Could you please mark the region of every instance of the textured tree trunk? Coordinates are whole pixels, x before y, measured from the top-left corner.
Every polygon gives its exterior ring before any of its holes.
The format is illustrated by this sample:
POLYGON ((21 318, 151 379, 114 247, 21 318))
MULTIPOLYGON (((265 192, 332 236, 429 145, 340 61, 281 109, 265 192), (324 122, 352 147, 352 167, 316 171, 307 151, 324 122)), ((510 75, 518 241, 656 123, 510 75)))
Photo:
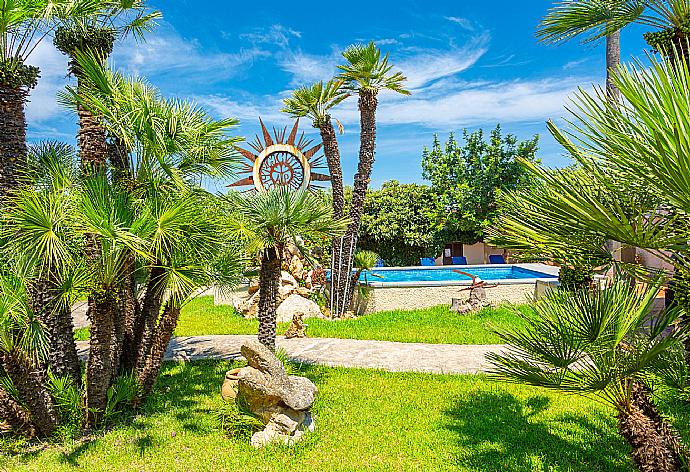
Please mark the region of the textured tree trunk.
POLYGON ((143 397, 149 394, 159 374, 167 347, 170 341, 180 315, 180 308, 174 307, 171 303, 167 303, 157 327, 155 336, 149 352, 147 353, 144 366, 138 373, 137 377, 143 391, 143 397))
MULTIPOLYGON (((324 125, 320 127, 320 132, 331 179, 331 183, 333 200, 333 214, 335 218, 343 217, 345 209, 344 189, 341 162, 341 158, 335 130, 329 116, 324 125)), ((338 302, 341 298, 339 288, 342 287, 341 281, 341 272, 334 268, 341 266, 342 248, 344 241, 343 237, 332 239, 331 252, 331 281, 330 302, 331 308, 338 306, 338 302)))
POLYGON ((27 153, 26 138, 26 120, 24 107, 27 93, 21 89, 7 88, 0 84, 0 199, 18 185, 18 170, 25 165, 27 153))
POLYGON ((268 248, 263 251, 260 272, 260 290, 258 310, 258 317, 259 325, 258 340, 263 344, 273 351, 275 351, 276 333, 276 304, 281 273, 281 262, 280 255, 283 251, 278 248, 268 248))
POLYGON ((371 175, 375 157, 376 133, 376 113, 378 101, 376 91, 362 90, 359 95, 360 125, 360 146, 358 171, 355 176, 350 215, 351 222, 343 238, 342 252, 340 259, 332 269, 332 274, 337 270, 339 286, 331 287, 337 294, 337 303, 332 309, 334 316, 340 316, 350 309, 355 288, 351 282, 351 274, 353 267, 354 254, 357 246, 360 223, 365 199, 371 179, 371 175))
POLYGON ((86 373, 87 385, 86 391, 87 425, 91 427, 97 426, 107 403, 107 392, 112 384, 114 366, 112 362, 112 349, 114 326, 114 319, 117 309, 117 298, 111 294, 105 293, 98 298, 90 297, 89 302, 89 308, 88 312, 91 319, 90 347, 86 373))
POLYGON ((632 447, 632 460, 641 472, 674 472, 680 470, 680 463, 674 451, 667 443, 664 438, 657 430, 653 421, 640 410, 634 403, 628 412, 619 414, 619 429, 621 434, 632 447))
POLYGON ((29 414, 12 398, 0 387, 0 422, 5 422, 12 432, 30 438, 36 435, 35 428, 29 414))
POLYGON ((32 283, 30 288, 32 308, 46 328, 49 343, 48 362, 54 374, 60 377, 69 377, 78 386, 81 382, 81 369, 73 333, 74 329, 70 307, 61 306, 57 298, 59 294, 59 288, 50 279, 50 274, 44 279, 40 279, 32 283))
POLYGON ((606 85, 607 97, 611 100, 617 100, 620 94, 619 89, 614 85, 613 77, 620 63, 621 52, 620 39, 620 30, 606 37, 606 62, 607 72, 606 85))
POLYGON ((17 390, 22 401, 28 408, 33 419, 37 434, 43 437, 48 437, 54 432, 59 420, 53 400, 47 388, 47 374, 41 367, 31 366, 10 355, 3 354, 0 358, 5 371, 17 390))
POLYGON ((147 286, 141 306, 141 309, 136 320, 133 332, 133 350, 135 357, 131 362, 130 368, 139 370, 144 367, 146 356, 150 350, 154 339, 156 327, 160 316, 164 292, 163 279, 165 275, 165 271, 159 263, 150 270, 147 286))

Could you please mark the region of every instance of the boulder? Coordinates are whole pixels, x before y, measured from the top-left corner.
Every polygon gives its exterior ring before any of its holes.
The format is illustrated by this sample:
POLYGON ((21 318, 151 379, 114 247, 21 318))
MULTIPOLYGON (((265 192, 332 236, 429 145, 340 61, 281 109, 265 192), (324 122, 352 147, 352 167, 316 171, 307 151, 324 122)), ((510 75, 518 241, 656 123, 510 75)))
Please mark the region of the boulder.
POLYGON ((249 284, 248 291, 249 295, 253 295, 258 292, 260 287, 258 279, 252 279, 249 284))
POLYGON ((299 288, 299 285, 294 277, 286 271, 282 271, 279 286, 278 292, 279 296, 284 298, 288 296, 295 289, 299 288))
POLYGON ((290 322, 295 314, 301 315, 303 319, 318 317, 321 313, 319 306, 313 301, 296 294, 292 294, 283 301, 277 309, 277 322, 290 322))
POLYGON ((314 421, 309 409, 313 404, 318 391, 315 385, 307 378, 296 376, 288 376, 280 360, 266 347, 254 340, 242 345, 241 352, 246 359, 249 366, 227 373, 223 390, 226 399, 226 390, 233 389, 236 381, 236 397, 231 397, 232 393, 228 394, 227 398, 234 398, 237 403, 242 405, 265 424, 265 429, 252 435, 251 445, 257 448, 273 443, 292 444, 301 439, 305 431, 314 431, 314 421))
POLYGON ((304 265, 302 261, 298 255, 293 255, 289 265, 289 272, 297 279, 304 280, 304 265))
POLYGON ((291 324, 287 330, 284 335, 286 339, 301 338, 306 338, 305 325, 301 314, 295 314, 291 324))

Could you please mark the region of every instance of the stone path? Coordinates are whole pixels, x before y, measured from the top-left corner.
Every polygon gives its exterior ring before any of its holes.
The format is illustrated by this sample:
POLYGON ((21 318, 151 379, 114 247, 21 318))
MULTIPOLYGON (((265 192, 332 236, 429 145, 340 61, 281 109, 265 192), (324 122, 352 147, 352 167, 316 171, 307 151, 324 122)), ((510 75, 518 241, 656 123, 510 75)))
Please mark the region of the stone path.
MULTIPOLYGON (((485 354, 492 352, 500 352, 505 348, 500 345, 460 345, 403 343, 380 341, 316 338, 286 339, 280 336, 277 341, 277 346, 284 349, 293 361, 330 366, 382 369, 393 372, 419 372, 455 374, 473 374, 487 370, 488 364, 485 359, 485 354)), ((209 358, 230 359, 240 359, 240 348, 243 342, 257 337, 251 335, 212 335, 207 336, 179 337, 172 340, 166 353, 166 360, 196 360, 209 358)), ((78 342, 80 354, 85 355, 88 347, 88 342, 78 342)))

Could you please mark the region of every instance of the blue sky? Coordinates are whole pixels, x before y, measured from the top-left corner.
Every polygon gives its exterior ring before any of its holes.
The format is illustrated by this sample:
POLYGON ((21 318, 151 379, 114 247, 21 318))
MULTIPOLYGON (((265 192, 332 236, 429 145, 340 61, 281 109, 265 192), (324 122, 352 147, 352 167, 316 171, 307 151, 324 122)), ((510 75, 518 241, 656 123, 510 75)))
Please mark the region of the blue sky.
MULTIPOLYGON (((168 95, 194 99, 216 116, 233 116, 242 120, 236 134, 250 138, 258 132, 258 116, 274 127, 290 124, 290 120, 279 112, 282 98, 297 86, 332 77, 341 61, 340 52, 351 43, 375 40, 409 79, 410 97, 384 93, 380 99, 377 157, 372 184, 376 186, 389 179, 420 183, 422 146, 429 145, 435 132, 445 139, 450 131, 481 128, 489 129, 501 122, 504 130, 525 139, 539 133, 542 138, 539 155, 545 164, 557 167, 568 163, 556 143, 547 134, 545 121, 563 116, 568 97, 577 88, 604 81, 604 45, 582 45, 575 42, 557 47, 538 44, 534 35, 536 25, 552 3, 548 1, 422 1, 278 2, 272 0, 236 2, 199 0, 178 0, 153 4, 164 13, 164 19, 143 45, 128 40, 116 46, 112 64, 128 73, 142 75, 168 95)), ((42 67, 42 79, 27 108, 30 140, 55 139, 75 143, 76 117, 55 104, 55 94, 65 83, 66 60, 46 41, 29 61, 42 67)), ((332 113, 346 128, 340 139, 344 171, 350 183, 357 163, 359 125, 355 98, 332 113)), ((638 29, 632 28, 623 34, 623 59, 642 55, 645 45, 638 29)), ((317 137, 307 121, 301 128, 317 137)))

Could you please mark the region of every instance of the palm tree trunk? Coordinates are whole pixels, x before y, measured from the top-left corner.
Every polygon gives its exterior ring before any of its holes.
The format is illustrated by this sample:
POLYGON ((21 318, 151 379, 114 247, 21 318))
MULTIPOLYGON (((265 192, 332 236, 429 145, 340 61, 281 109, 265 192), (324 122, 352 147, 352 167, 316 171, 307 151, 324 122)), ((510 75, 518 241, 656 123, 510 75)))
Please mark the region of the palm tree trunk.
POLYGON ((90 298, 88 311, 91 321, 89 357, 87 363, 87 385, 86 389, 87 425, 91 427, 97 426, 99 420, 107 404, 107 392, 111 385, 114 377, 113 371, 115 367, 112 363, 112 349, 114 326, 114 319, 117 309, 117 298, 106 293, 99 298, 90 298))
POLYGON ((606 62, 607 72, 606 85, 607 97, 611 100, 617 100, 620 93, 613 80, 613 77, 620 64, 621 56, 620 35, 620 31, 616 31, 606 37, 606 62))
POLYGON ((350 211, 351 222, 343 238, 343 252, 336 266, 332 268, 332 272, 339 271, 338 278, 340 285, 332 288, 339 296, 338 304, 332 308, 335 316, 341 316, 350 308, 355 288, 351 282, 351 274, 353 267, 353 261, 358 239, 360 223, 366 196, 370 182, 375 156, 376 132, 376 112, 378 103, 376 91, 361 90, 359 94, 360 126, 360 146, 358 170, 355 176, 353 193, 350 211))
POLYGON ((25 102, 27 93, 20 88, 10 88, 0 85, 0 198, 7 195, 18 183, 18 176, 17 171, 25 164, 27 155, 26 134, 25 102))
POLYGON ((9 427, 11 431, 29 438, 33 437, 36 433, 35 428, 29 414, 4 390, 0 387, 0 421, 4 421, 9 427))
POLYGON ((632 460, 641 472, 675 472, 680 470, 680 464, 679 459, 673 450, 667 443, 664 438, 657 430, 653 421, 640 410, 634 403, 628 411, 619 413, 618 421, 620 433, 632 447, 632 460))
POLYGON ((59 289, 50 279, 50 274, 47 278, 39 279, 31 284, 30 289, 31 302, 32 308, 46 328, 49 343, 48 362, 54 374, 59 377, 69 377, 75 385, 79 385, 81 381, 81 369, 73 333, 74 329, 70 307, 61 306, 57 298, 59 289))
MULTIPOLYGON (((341 157, 334 127, 329 116, 320 128, 320 132, 331 179, 332 194, 333 200, 333 212, 334 218, 338 218, 343 217, 345 206, 343 178, 341 164, 341 157)), ((331 279, 330 304, 332 308, 338 305, 340 298, 340 291, 336 288, 341 286, 340 281, 340 271, 334 269, 341 265, 341 257, 342 252, 341 248, 344 242, 343 237, 332 239, 331 250, 331 279)))
POLYGON ((1 354, 0 360, 6 373, 13 383, 23 403, 28 407, 38 434, 43 437, 49 437, 54 432, 59 420, 53 400, 47 388, 47 372, 39 366, 31 366, 9 354, 1 354))
POLYGON ((134 359, 128 360, 129 367, 139 369, 144 367, 146 357, 150 351, 155 335, 156 328, 160 315, 164 292, 162 284, 165 271, 158 262, 150 271, 146 290, 136 322, 133 331, 133 336, 132 351, 135 355, 134 359))
POLYGON ((276 333, 276 304, 281 273, 281 262, 280 255, 283 251, 278 248, 268 248, 263 251, 261 263, 259 285, 260 283, 260 290, 258 310, 258 317, 259 325, 258 340, 263 344, 273 351, 275 351, 276 333))
POLYGON ((159 374, 167 347, 170 341, 180 315, 180 307, 174 307, 171 303, 167 303, 164 309, 159 323, 156 329, 156 333, 153 343, 145 361, 144 368, 140 370, 137 377, 143 391, 143 397, 149 394, 159 374))

